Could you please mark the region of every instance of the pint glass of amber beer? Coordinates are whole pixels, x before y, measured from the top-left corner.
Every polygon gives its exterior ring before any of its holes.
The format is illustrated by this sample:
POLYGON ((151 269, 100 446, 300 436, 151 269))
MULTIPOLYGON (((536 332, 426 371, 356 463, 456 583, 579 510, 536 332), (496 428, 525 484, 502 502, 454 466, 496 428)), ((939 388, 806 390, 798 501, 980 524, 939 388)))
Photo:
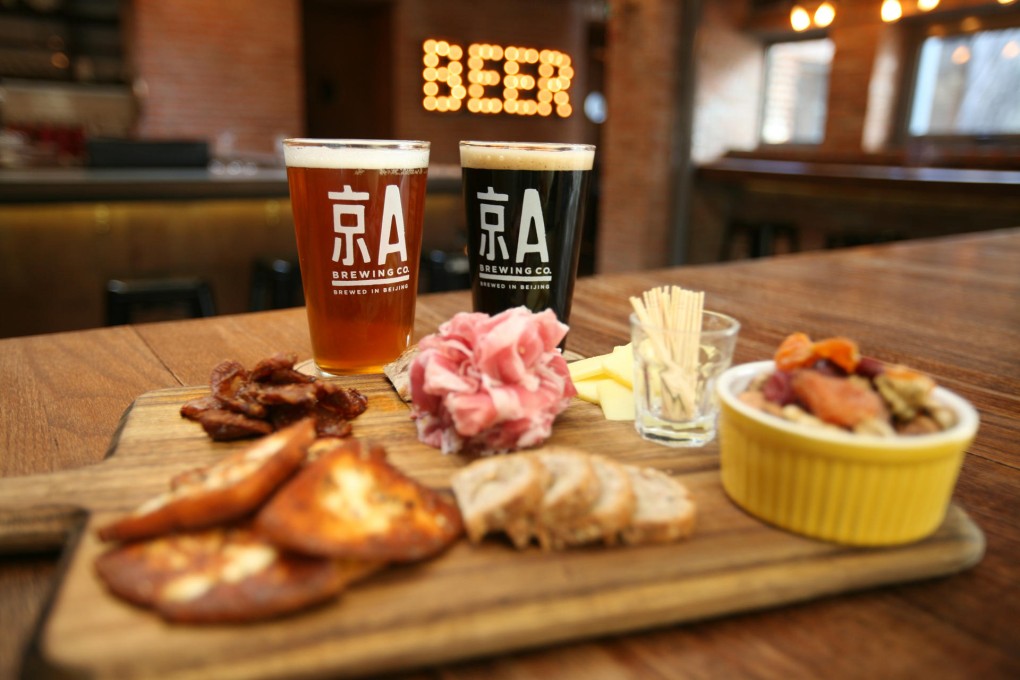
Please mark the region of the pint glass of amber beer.
POLYGON ((430 143, 412 141, 286 139, 284 149, 301 273, 315 363, 323 373, 331 375, 377 372, 408 347, 413 331, 430 143))
POLYGON ((563 324, 568 322, 581 245, 586 199, 596 147, 591 145, 462 141, 459 146, 465 196, 470 270, 474 310, 492 314, 506 309, 523 305, 533 311, 552 309, 563 324))

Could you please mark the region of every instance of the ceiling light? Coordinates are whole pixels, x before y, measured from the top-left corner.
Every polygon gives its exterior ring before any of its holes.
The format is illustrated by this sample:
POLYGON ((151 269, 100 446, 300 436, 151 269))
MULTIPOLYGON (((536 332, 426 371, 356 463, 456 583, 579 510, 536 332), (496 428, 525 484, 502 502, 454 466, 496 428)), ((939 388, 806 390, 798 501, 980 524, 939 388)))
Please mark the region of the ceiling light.
POLYGON ((881 7, 881 17, 884 22, 894 22, 898 20, 902 17, 902 7, 899 0, 883 0, 881 7))
POLYGON ((795 5, 791 11, 790 18, 791 25, 795 31, 801 32, 809 28, 811 24, 811 18, 807 11, 800 5, 795 5))
POLYGON ((830 25, 834 19, 836 14, 834 6, 829 2, 823 2, 816 10, 814 16, 814 21, 815 25, 824 28, 830 25))

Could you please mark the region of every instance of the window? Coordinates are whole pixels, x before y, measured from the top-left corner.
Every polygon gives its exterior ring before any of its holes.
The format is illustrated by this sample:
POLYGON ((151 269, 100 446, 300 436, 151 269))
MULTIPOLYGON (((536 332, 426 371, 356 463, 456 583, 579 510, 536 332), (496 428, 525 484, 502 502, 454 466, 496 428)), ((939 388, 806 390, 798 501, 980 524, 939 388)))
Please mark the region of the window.
POLYGON ((952 35, 927 37, 921 44, 909 121, 909 133, 914 136, 941 135, 992 136, 1020 134, 1020 27, 952 35))
POLYGON ((769 46, 766 53, 766 73, 760 139, 764 144, 820 144, 824 138, 830 69, 835 47, 830 39, 823 39, 776 43, 769 46))

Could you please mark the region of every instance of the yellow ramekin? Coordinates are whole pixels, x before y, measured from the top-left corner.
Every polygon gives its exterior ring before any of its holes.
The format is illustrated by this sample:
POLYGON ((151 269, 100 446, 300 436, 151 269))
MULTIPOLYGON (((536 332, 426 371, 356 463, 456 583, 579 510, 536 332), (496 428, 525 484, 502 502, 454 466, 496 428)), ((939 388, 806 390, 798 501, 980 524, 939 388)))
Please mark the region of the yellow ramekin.
POLYGON ((920 540, 936 530, 944 518, 965 453, 978 429, 978 414, 966 400, 943 388, 935 388, 934 399, 953 410, 958 422, 948 430, 936 434, 887 438, 818 430, 784 420, 748 406, 736 398, 757 374, 775 369, 771 360, 734 366, 721 376, 716 386, 720 402, 719 433, 722 483, 726 492, 739 507, 770 524, 806 536, 849 545, 876 546, 902 544, 920 540))

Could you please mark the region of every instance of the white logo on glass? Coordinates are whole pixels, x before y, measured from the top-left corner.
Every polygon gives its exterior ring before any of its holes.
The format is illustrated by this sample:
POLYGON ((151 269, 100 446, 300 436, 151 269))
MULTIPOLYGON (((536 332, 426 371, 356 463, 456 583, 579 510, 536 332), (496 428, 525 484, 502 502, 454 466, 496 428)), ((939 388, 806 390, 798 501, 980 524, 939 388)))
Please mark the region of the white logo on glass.
POLYGON ((549 262, 545 224, 541 208, 539 193, 536 189, 526 189, 523 200, 523 207, 516 254, 516 263, 522 263, 527 253, 537 253, 544 264, 549 262), (530 239, 533 233, 535 240, 530 239))
MULTIPOLYGON (((355 268, 334 273, 333 286, 338 287, 383 285, 410 281, 403 209, 399 185, 387 185, 385 191, 379 241, 374 268, 360 269, 355 268), (388 257, 395 254, 400 258, 401 266, 386 266, 388 257)), ((372 260, 366 240, 365 204, 370 198, 369 192, 355 192, 350 185, 345 185, 341 192, 328 192, 328 199, 336 202, 332 207, 334 232, 332 260, 346 267, 370 264, 372 260)))
MULTIPOLYGON (((334 232, 340 236, 334 237, 334 246, 332 256, 333 262, 339 262, 346 266, 354 265, 355 245, 359 248, 363 263, 369 262, 369 254, 363 236, 365 232, 365 206, 346 203, 338 203, 333 205, 333 214, 334 232), (345 216, 353 218, 353 224, 345 224, 345 216), (342 263, 340 258, 341 252, 345 254, 342 263)), ((354 192, 349 185, 345 185, 343 192, 328 192, 328 199, 335 201, 368 201, 370 197, 368 192, 354 192)))
POLYGON ((400 192, 397 185, 387 185, 385 194, 380 241, 377 264, 381 266, 386 263, 387 256, 392 253, 398 253, 401 262, 407 262, 407 255, 403 214, 400 192), (394 229, 397 235, 394 241, 394 229))
POLYGON ((526 189, 523 196, 520 222, 514 256, 510 257, 505 237, 505 209, 510 195, 498 193, 490 186, 487 190, 476 194, 479 202, 481 236, 478 254, 488 262, 496 264, 482 265, 478 274, 480 278, 497 281, 534 282, 551 282, 551 272, 548 266, 541 267, 523 266, 527 254, 537 254, 541 263, 548 265, 549 259, 546 230, 538 189, 526 189))
POLYGON ((482 234, 479 254, 491 261, 497 260, 496 247, 498 246, 503 260, 507 260, 509 256, 504 236, 505 228, 505 206, 492 204, 484 201, 497 201, 505 203, 509 200, 509 195, 496 193, 493 187, 489 187, 487 191, 478 193, 477 197, 481 200, 480 207, 480 219, 482 234))

